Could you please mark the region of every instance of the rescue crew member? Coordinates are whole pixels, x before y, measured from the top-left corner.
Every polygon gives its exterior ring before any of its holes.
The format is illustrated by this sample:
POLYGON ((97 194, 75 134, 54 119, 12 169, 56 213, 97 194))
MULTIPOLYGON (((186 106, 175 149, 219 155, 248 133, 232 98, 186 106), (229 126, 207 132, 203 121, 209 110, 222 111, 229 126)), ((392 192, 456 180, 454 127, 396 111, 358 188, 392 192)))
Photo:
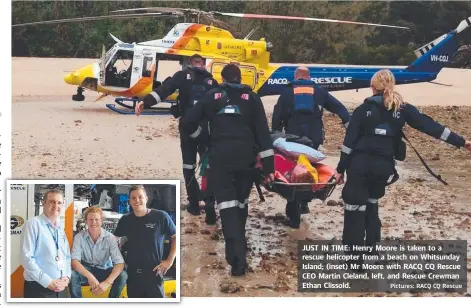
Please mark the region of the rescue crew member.
POLYGON ((127 293, 129 298, 164 298, 163 281, 163 277, 172 265, 174 261, 176 253, 176 227, 170 216, 165 211, 146 208, 148 197, 144 187, 141 185, 134 185, 130 188, 129 197, 129 202, 134 212, 124 215, 119 221, 114 233, 115 237, 126 237, 128 249, 127 256, 127 271, 128 275, 127 284, 127 293), (167 237, 171 240, 171 248, 168 256, 165 260, 163 256, 164 250, 164 241, 167 237))
MULTIPOLYGON (((143 102, 139 102, 136 106, 136 114, 138 117, 143 110, 163 101, 177 90, 179 91, 178 104, 172 107, 172 113, 176 118, 180 118, 179 125, 182 158, 183 162, 183 173, 185 181, 189 205, 186 210, 193 215, 200 215, 200 211, 199 202, 201 198, 201 194, 195 174, 197 154, 198 152, 201 158, 206 151, 205 144, 207 140, 207 123, 200 123, 200 129, 192 135, 183 134, 181 130, 181 119, 189 109, 193 107, 203 95, 203 94, 217 85, 217 81, 212 76, 205 68, 205 61, 200 55, 196 54, 189 58, 189 66, 181 71, 174 74, 172 78, 163 83, 162 86, 156 89, 144 98, 143 102)), ((209 211, 214 210, 214 198, 208 196, 204 200, 209 211)))
MULTIPOLYGON (((381 241, 381 223, 378 213, 378 200, 384 196, 387 183, 391 175, 395 174, 395 159, 402 161, 405 157, 405 145, 401 140, 403 127, 407 123, 412 127, 428 135, 446 142, 459 148, 464 147, 471 151, 471 143, 419 111, 412 105, 404 102, 400 94, 394 90, 395 82, 394 76, 390 70, 384 69, 374 74, 371 80, 372 96, 368 98, 358 107, 353 112, 342 147, 340 160, 337 167, 337 180, 340 180, 346 169, 347 179, 341 195, 345 204, 344 214, 343 245, 366 245, 375 247, 375 243, 381 241)), ((362 264, 361 259, 356 263, 362 264)))
POLYGON ((65 233, 64 228, 59 219, 63 206, 64 199, 62 191, 58 190, 51 190, 45 193, 42 201, 43 205, 43 213, 25 222, 24 230, 21 235, 20 245, 21 249, 20 258, 20 262, 24 269, 24 298, 68 298, 67 291, 64 289, 69 285, 71 274, 71 261, 69 244, 65 233))
POLYGON ((127 275, 124 269, 125 263, 119 248, 117 240, 113 234, 101 228, 103 221, 103 213, 101 208, 97 207, 90 207, 83 213, 88 230, 84 230, 74 236, 74 240, 71 259, 72 271, 70 291, 72 298, 82 298, 82 283, 88 282, 91 292, 96 295, 100 295, 106 291, 111 286, 108 298, 119 298, 122 291, 126 283, 127 275))
MULTIPOLYGON (((301 66, 296 69, 294 79, 281 94, 274 108, 272 119, 272 131, 277 131, 286 133, 308 138, 313 142, 312 147, 317 150, 324 140, 324 131, 322 118, 324 108, 340 117, 345 127, 347 127, 350 115, 347 109, 334 97, 324 89, 316 86, 310 79, 310 72, 307 67, 301 66)), ((308 203, 305 201, 296 201, 288 201, 286 208, 286 213, 288 220, 288 225, 293 228, 299 228, 301 214, 305 214, 309 213, 308 203)))
POLYGON ((232 266, 231 275, 236 276, 244 275, 247 269, 245 227, 248 214, 248 200, 254 181, 254 174, 257 157, 257 151, 260 156, 267 182, 274 180, 274 164, 272 143, 263 104, 258 96, 247 86, 241 84, 241 72, 237 65, 229 64, 224 67, 221 73, 224 83, 205 94, 200 103, 190 110, 183 120, 183 127, 189 133, 194 132, 203 119, 208 119, 210 124, 209 153, 208 182, 215 196, 221 220, 225 244, 226 261, 232 266))

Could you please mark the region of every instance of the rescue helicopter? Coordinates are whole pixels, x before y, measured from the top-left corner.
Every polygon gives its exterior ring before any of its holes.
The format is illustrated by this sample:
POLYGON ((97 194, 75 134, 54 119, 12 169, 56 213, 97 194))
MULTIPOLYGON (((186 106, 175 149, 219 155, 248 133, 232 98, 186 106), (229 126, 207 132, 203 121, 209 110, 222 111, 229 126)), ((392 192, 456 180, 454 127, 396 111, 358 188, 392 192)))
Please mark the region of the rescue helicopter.
MULTIPOLYGON (((244 39, 237 39, 227 29, 228 25, 215 17, 226 16, 241 18, 313 21, 404 29, 409 28, 399 26, 351 21, 292 16, 258 14, 230 13, 192 9, 157 7, 112 11, 110 15, 56 20, 17 24, 12 27, 107 19, 142 18, 146 17, 165 18, 179 17, 196 19, 195 23, 186 22, 177 24, 161 39, 135 43, 126 43, 109 33, 116 43, 107 52, 103 46, 102 55, 99 61, 74 70, 63 78, 66 83, 77 87, 77 93, 71 97, 75 101, 85 100, 83 93, 85 89, 102 94, 95 102, 106 96, 114 96, 116 103, 131 110, 124 111, 113 104, 106 104, 111 110, 125 114, 133 114, 136 103, 163 83, 157 79, 160 65, 166 61, 178 61, 182 68, 187 67, 189 57, 197 53, 206 59, 207 70, 211 72, 216 80, 222 81, 221 70, 227 63, 238 63, 242 73, 242 83, 248 85, 261 96, 279 95, 283 88, 294 78, 295 64, 283 65, 270 63, 270 54, 274 45, 262 38, 258 40, 249 40, 256 29, 252 30, 244 39), (208 23, 200 23, 200 19, 206 19, 208 23)), ((458 34, 471 26, 471 16, 459 23, 457 28, 420 47, 414 51, 417 59, 407 67, 390 68, 395 76, 397 85, 434 81, 441 69, 449 64, 458 49, 458 34)), ((382 67, 371 67, 306 65, 310 70, 311 80, 319 86, 331 91, 335 91, 366 88, 370 86, 370 78, 382 67)), ((170 103, 176 102, 178 92, 165 100, 170 103)), ((168 108, 154 107, 152 111, 168 110, 168 108)))

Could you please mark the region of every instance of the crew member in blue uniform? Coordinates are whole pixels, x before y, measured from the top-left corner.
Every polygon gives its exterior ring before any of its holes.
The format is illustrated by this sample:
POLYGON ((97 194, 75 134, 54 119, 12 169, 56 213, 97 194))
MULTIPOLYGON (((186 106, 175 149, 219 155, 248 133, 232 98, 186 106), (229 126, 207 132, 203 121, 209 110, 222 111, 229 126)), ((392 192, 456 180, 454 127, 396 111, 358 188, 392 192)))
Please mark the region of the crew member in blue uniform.
MULTIPOLYGON (((181 133, 181 119, 189 109, 193 107, 206 92, 217 86, 217 82, 205 68, 205 61, 200 55, 196 54, 189 58, 189 66, 181 71, 176 72, 173 76, 144 98, 143 102, 138 103, 136 107, 136 115, 139 115, 143 110, 161 102, 177 90, 179 90, 178 105, 172 106, 171 111, 175 118, 180 118, 179 125, 182 159, 183 161, 183 173, 185 181, 189 204, 187 211, 193 215, 199 215, 200 211, 199 202, 201 198, 201 194, 195 174, 197 154, 198 152, 201 158, 206 151, 207 136, 208 132, 207 123, 201 122, 197 131, 190 135, 181 133)), ((214 197, 206 195, 204 199, 205 203, 206 215, 210 222, 215 223, 214 197)))
MULTIPOLYGON (((419 111, 412 105, 404 102, 400 94, 394 90, 395 80, 394 76, 390 70, 385 69, 377 72, 371 79, 372 96, 368 98, 358 107, 353 112, 342 147, 340 160, 337 167, 337 179, 340 180, 344 172, 347 171, 347 179, 341 195, 345 203, 344 215, 343 245, 370 245, 374 247, 381 239, 381 223, 378 213, 378 199, 384 196, 386 187, 391 176, 396 173, 395 166, 395 160, 405 160, 405 145, 402 140, 402 130, 406 123, 412 127, 428 135, 459 148, 464 147, 471 151, 471 143, 419 111)), ((353 263, 362 264, 361 259, 353 263)))
MULTIPOLYGON (((295 72, 295 80, 282 92, 274 109, 272 120, 272 131, 285 131, 285 133, 309 138, 312 142, 312 147, 317 150, 324 140, 324 130, 322 118, 324 108, 340 117, 344 126, 347 127, 350 115, 344 105, 324 89, 316 86, 310 79, 310 73, 308 67, 298 67, 295 72)), ((288 201, 286 208, 286 214, 289 220, 288 225, 294 228, 299 228, 301 214, 309 213, 307 202, 302 201, 300 205, 297 201, 288 201)))
POLYGON ((190 134, 197 129, 198 123, 207 118, 210 124, 208 182, 216 199, 220 215, 225 243, 226 260, 231 266, 231 273, 235 276, 244 275, 247 269, 245 228, 248 215, 248 200, 254 181, 256 160, 259 154, 268 183, 274 180, 274 153, 266 116, 263 105, 259 97, 247 86, 241 84, 241 72, 238 66, 234 64, 229 64, 224 67, 221 73, 224 83, 218 87, 206 93, 199 103, 189 111, 183 120, 183 128, 190 134))

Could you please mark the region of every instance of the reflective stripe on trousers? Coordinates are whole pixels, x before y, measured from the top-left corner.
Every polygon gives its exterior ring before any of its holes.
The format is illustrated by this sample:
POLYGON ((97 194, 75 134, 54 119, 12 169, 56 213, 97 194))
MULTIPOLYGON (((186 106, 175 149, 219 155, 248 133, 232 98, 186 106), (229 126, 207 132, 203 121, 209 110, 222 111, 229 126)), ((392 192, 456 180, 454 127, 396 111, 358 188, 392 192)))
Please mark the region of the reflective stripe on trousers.
POLYGON ((353 205, 345 203, 345 210, 350 211, 362 211, 362 212, 366 211, 366 205, 353 205))
POLYGON ((248 204, 248 199, 247 199, 242 203, 237 200, 225 201, 217 204, 218 210, 228 209, 229 208, 238 207, 242 209, 246 207, 248 204))

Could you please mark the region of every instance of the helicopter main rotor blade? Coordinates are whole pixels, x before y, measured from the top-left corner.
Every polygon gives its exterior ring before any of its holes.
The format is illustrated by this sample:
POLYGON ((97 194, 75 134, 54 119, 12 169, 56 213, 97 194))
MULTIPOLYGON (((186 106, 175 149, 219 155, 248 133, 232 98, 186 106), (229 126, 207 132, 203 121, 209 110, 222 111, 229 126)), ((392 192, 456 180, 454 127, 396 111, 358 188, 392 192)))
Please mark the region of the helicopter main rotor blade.
POLYGON ((144 13, 142 14, 136 14, 114 15, 94 16, 88 17, 84 17, 65 19, 54 20, 34 22, 18 24, 12 25, 12 27, 27 26, 31 25, 48 24, 66 23, 71 22, 91 21, 95 20, 110 19, 122 19, 133 18, 156 17, 166 17, 171 16, 170 14, 158 13, 144 13))
POLYGON ((383 27, 395 28, 406 29, 410 29, 407 27, 381 24, 371 23, 360 22, 340 20, 326 19, 306 17, 291 16, 273 15, 256 14, 234 13, 210 12, 215 15, 226 16, 244 18, 267 19, 275 19, 292 20, 315 21, 325 22, 338 23, 352 24, 372 26, 383 27))
POLYGON ((129 9, 115 10, 110 12, 113 13, 121 13, 130 12, 143 11, 147 11, 152 12, 150 11, 158 12, 156 11, 164 12, 168 12, 172 13, 188 11, 189 10, 196 11, 198 10, 192 9, 173 8, 169 7, 149 7, 145 8, 135 8, 129 9))
POLYGON ((201 19, 205 20, 216 25, 224 28, 228 28, 230 27, 227 23, 220 20, 214 17, 212 13, 204 11, 198 9, 188 8, 181 8, 159 7, 148 7, 146 8, 136 8, 119 10, 111 11, 111 13, 116 13, 135 12, 139 11, 146 12, 158 11, 171 13, 175 13, 175 15, 182 15, 180 16, 188 15, 192 15, 197 16, 201 19))

